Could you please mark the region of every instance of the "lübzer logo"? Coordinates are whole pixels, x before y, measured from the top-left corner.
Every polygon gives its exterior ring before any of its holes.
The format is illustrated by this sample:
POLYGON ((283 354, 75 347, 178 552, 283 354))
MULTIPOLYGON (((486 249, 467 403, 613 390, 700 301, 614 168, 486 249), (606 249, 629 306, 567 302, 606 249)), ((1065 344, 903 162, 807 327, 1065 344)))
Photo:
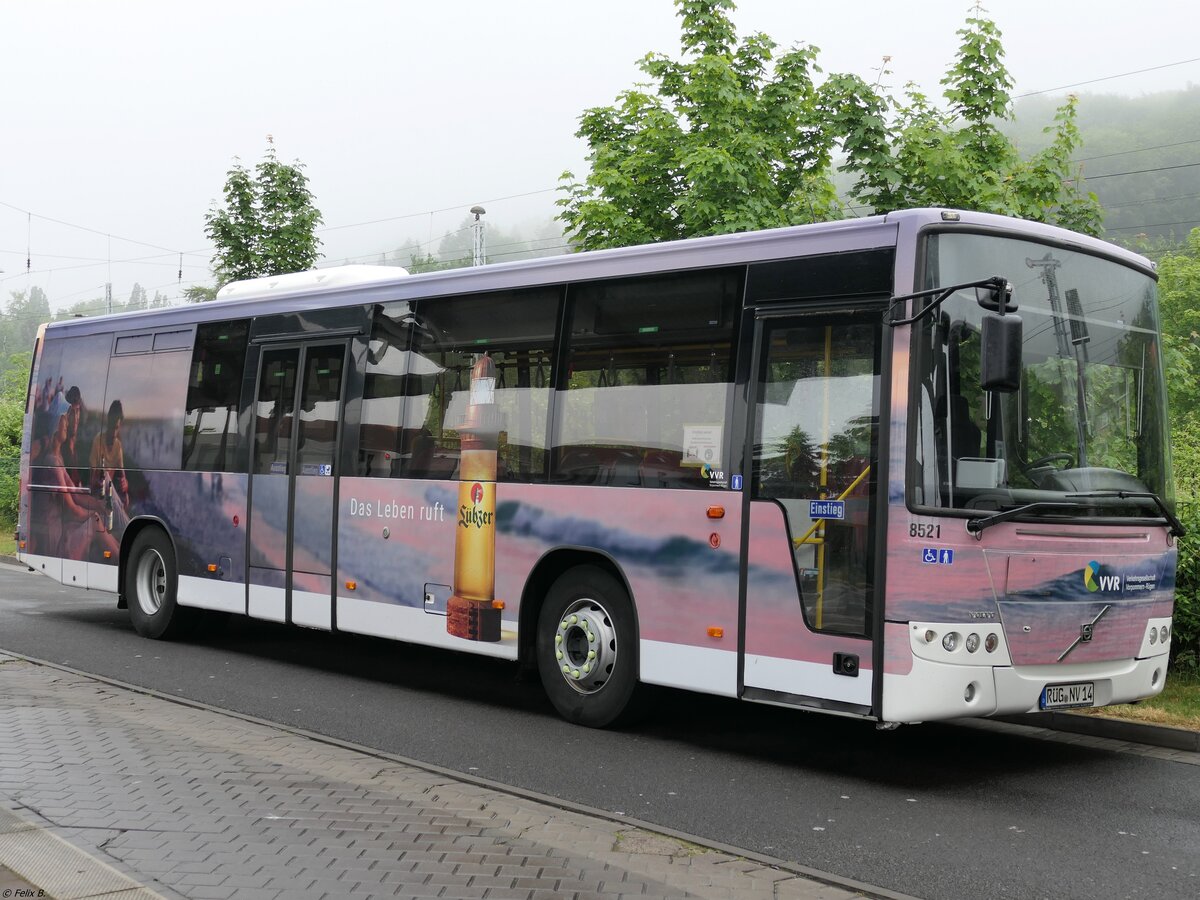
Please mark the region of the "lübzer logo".
POLYGON ((465 505, 460 506, 460 527, 467 528, 473 525, 478 528, 493 524, 494 512, 486 511, 479 508, 484 496, 483 486, 479 483, 475 483, 471 490, 471 498, 473 506, 469 507, 465 505))

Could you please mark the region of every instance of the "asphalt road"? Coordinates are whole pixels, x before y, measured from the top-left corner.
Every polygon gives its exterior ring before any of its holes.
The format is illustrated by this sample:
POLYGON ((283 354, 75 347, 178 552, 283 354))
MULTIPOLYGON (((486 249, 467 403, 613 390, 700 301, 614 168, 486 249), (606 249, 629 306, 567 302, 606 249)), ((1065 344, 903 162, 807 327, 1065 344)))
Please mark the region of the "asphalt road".
POLYGON ((519 683, 512 664, 378 640, 322 634, 243 620, 204 640, 164 643, 137 638, 112 595, 70 589, 16 567, 0 565, 0 649, 5 649, 644 820, 931 900, 971 898, 1185 898, 1200 896, 1200 767, 951 725, 921 725, 880 733, 867 723, 667 691, 656 693, 654 713, 645 724, 622 731, 593 731, 558 720, 536 683, 519 683))

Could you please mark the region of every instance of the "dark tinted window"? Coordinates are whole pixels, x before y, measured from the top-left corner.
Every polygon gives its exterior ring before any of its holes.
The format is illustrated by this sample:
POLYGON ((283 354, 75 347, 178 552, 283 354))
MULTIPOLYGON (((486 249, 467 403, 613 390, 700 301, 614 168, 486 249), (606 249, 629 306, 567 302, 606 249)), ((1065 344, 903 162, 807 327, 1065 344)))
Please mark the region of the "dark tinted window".
POLYGON ((749 267, 747 302, 753 304, 766 301, 817 298, 871 296, 891 293, 894 265, 894 249, 881 249, 830 254, 755 264, 749 267))
POLYGON ((387 477, 399 474, 399 462, 402 451, 401 435, 404 393, 408 382, 409 366, 408 351, 413 323, 411 306, 406 300, 375 306, 372 316, 372 326, 365 369, 365 380, 361 408, 358 471, 360 475, 387 477))
POLYGON ((557 397, 553 480, 575 483, 657 487, 705 487, 724 471, 725 421, 730 392, 733 335, 741 281, 740 270, 719 270, 586 284, 570 289, 572 312, 566 386, 557 397))
POLYGON ((341 384, 344 366, 345 344, 306 347, 301 403, 298 421, 297 471, 298 475, 336 475, 337 427, 341 417, 341 384))
POLYGON ((153 347, 153 334, 139 334, 139 335, 117 337, 114 353, 118 354, 150 352, 153 347))
POLYGON ((183 469, 199 471, 229 471, 237 466, 238 432, 238 409, 244 369, 248 329, 248 322, 244 321, 210 323, 199 325, 190 367, 183 437, 183 469))
POLYGON ((299 358, 299 349, 267 349, 263 354, 255 408, 253 473, 288 475, 290 450, 294 432, 296 382, 299 358))

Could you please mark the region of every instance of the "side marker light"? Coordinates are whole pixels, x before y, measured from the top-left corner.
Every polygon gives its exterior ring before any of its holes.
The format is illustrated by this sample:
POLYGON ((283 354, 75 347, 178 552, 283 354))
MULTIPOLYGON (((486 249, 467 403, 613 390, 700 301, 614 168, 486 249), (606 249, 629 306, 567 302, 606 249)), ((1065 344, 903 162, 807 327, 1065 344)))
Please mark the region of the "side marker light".
POLYGON ((725 510, 723 506, 709 506, 706 512, 708 518, 713 519, 719 519, 723 518, 725 514, 725 510))
POLYGON ((346 589, 352 591, 356 590, 357 586, 357 582, 352 580, 346 580, 345 585, 346 589))
POLYGON ((707 635, 712 638, 719 639, 724 638, 724 631, 723 627, 717 626, 711 626, 707 628, 707 635))

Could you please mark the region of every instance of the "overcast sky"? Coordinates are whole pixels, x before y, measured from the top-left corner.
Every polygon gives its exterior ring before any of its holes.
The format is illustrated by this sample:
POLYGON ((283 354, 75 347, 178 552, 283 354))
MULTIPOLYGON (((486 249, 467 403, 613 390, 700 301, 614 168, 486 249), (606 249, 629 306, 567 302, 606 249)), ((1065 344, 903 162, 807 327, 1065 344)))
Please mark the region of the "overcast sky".
MULTIPOLYGON (((184 252, 182 286, 211 281, 202 218, 220 191, 234 156, 251 166, 261 158, 269 133, 283 161, 303 161, 324 220, 324 262, 374 262, 409 238, 436 243, 475 203, 486 206, 488 223, 507 228, 552 216, 558 175, 567 168, 582 174, 584 147, 573 135, 582 109, 608 103, 640 77, 635 62, 649 50, 678 55, 678 24, 670 0, 444 0, 416 3, 399 0, 207 0, 189 3, 136 0, 0 0, 0 82, 4 85, 0 170, 0 299, 35 284, 46 290, 55 308, 103 294, 106 281, 122 301, 135 283, 177 297, 179 253, 184 252)), ((1200 62, 1175 63, 1200 57, 1195 0, 1054 2, 1050 0, 994 0, 985 7, 1001 28, 1016 95, 1104 79, 1076 90, 1135 95, 1200 83, 1200 62)), ((960 28, 973 5, 965 0, 859 0, 855 3, 740 0, 734 18, 741 35, 764 30, 780 44, 815 43, 824 70, 854 72, 873 82, 883 55, 892 57, 885 85, 915 81, 931 95, 952 58, 960 28)))

